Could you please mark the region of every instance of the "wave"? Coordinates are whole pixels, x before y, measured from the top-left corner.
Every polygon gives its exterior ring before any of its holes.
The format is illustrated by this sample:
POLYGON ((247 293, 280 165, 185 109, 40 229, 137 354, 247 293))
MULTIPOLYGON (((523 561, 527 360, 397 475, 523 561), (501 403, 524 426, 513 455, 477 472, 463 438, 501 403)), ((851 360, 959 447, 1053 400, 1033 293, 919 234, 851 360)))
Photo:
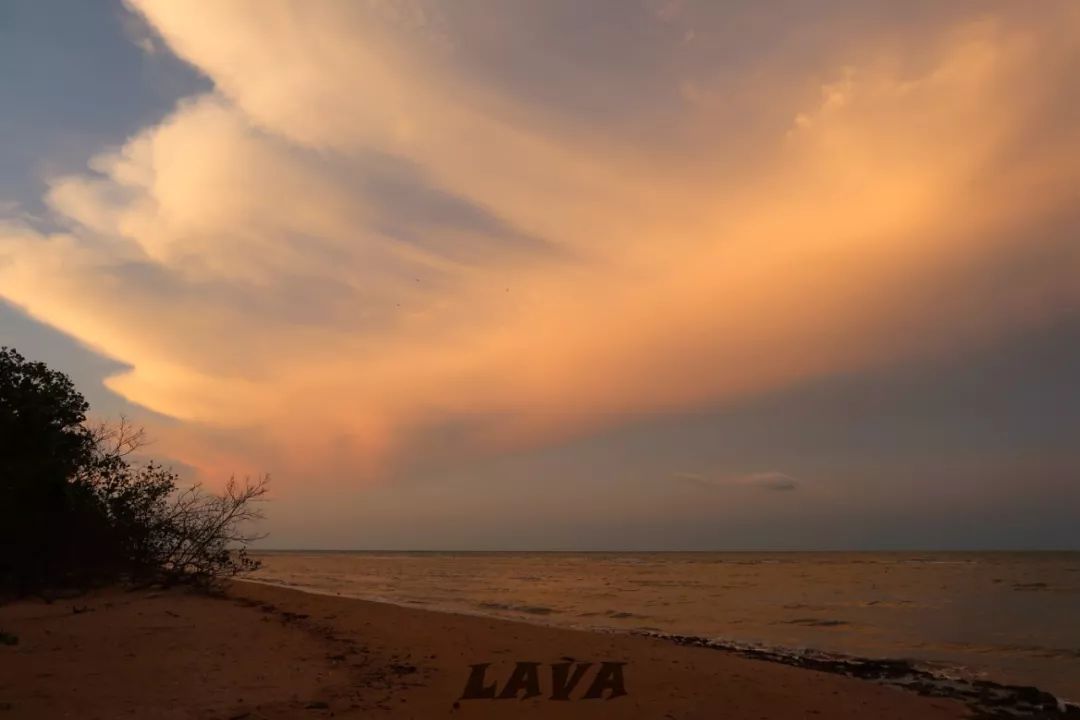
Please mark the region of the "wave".
POLYGON ((707 648, 736 654, 743 657, 872 681, 916 692, 922 695, 959 700, 967 705, 977 717, 995 718, 1007 717, 1049 720, 1080 718, 1080 705, 1035 687, 1000 684, 992 681, 963 677, 963 668, 933 669, 910 660, 864 658, 810 649, 780 647, 737 642, 728 640, 652 631, 631 631, 635 635, 660 639, 682 645, 707 648))
MULTIPOLYGON (((552 608, 484 602, 466 608, 432 605, 421 608, 425 601, 322 590, 286 581, 272 581, 247 578, 238 581, 280 587, 316 595, 331 595, 428 611, 483 617, 492 617, 548 627, 560 627, 604 633, 627 634, 732 653, 748 658, 851 677, 892 686, 923 695, 958 700, 972 709, 975 718, 1015 718, 1019 720, 1080 720, 1080 704, 1032 686, 1009 685, 972 677, 961 667, 936 667, 906 659, 869 658, 812 649, 770 645, 666 632, 658 629, 641 627, 634 629, 571 622, 565 617, 559 620, 549 616, 560 614, 552 608), (510 618, 498 613, 507 611, 524 613, 510 618)), ((604 613, 582 613, 578 617, 618 618, 634 614, 610 610, 604 613)))

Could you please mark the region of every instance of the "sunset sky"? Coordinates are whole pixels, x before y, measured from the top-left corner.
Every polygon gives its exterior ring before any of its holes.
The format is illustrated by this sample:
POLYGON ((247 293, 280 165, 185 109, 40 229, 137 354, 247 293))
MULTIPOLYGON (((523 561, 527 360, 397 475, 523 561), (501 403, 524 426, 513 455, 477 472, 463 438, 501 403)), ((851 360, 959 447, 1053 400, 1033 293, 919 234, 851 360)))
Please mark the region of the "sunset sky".
POLYGON ((268 547, 425 549, 1080 548, 1080 4, 1071 0, 1011 1, 347 0, 102 1, 9 0, 0 11, 0 342, 71 374, 100 418, 126 413, 156 438, 148 452, 212 486, 232 474, 272 474, 268 547))

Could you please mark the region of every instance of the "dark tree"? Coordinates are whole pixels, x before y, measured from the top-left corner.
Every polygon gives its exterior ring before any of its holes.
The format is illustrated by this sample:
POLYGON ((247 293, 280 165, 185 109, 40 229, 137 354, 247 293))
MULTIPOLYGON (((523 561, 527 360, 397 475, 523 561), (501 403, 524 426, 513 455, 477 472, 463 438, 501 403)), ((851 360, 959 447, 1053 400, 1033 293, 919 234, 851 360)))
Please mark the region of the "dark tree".
POLYGON ((135 462, 131 459, 145 443, 144 433, 121 418, 117 425, 86 426, 87 403, 65 375, 25 359, 11 348, 0 349, 0 587, 22 592, 66 585, 80 586, 123 578, 139 582, 192 583, 207 586, 258 566, 246 556, 245 546, 259 537, 248 529, 249 523, 262 517, 254 504, 267 493, 268 477, 242 484, 230 479, 222 495, 206 492, 199 484, 184 489, 176 472, 153 462, 135 462))
POLYGON ((34 584, 72 564, 71 556, 76 546, 70 522, 80 503, 68 481, 88 460, 94 441, 85 425, 87 403, 65 374, 50 369, 42 363, 28 361, 13 349, 2 347, 0 351, 0 579, 19 585, 34 584))

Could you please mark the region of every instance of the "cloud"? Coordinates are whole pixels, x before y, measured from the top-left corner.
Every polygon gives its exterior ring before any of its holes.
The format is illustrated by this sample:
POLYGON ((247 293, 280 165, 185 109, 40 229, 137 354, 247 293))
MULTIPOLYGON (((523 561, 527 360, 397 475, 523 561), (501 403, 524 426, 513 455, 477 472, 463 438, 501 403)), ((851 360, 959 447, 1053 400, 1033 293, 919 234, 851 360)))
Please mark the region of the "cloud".
POLYGON ((791 491, 800 488, 800 481, 789 475, 780 472, 772 471, 755 473, 737 479, 740 483, 772 491, 791 491))
POLYGON ((738 40, 748 9, 725 18, 704 4, 605 5, 590 33, 573 4, 265 2, 255 23, 243 2, 213 2, 196 14, 164 0, 132 0, 131 5, 168 47, 212 79, 214 91, 183 101, 165 121, 98 155, 84 174, 51 179, 47 200, 61 231, 47 232, 11 213, 0 227, 0 295, 31 315, 132 368, 107 384, 129 400, 185 422, 169 439, 200 470, 226 461, 217 438, 243 433, 254 460, 300 470, 325 462, 364 476, 410 457, 442 428, 453 428, 455 453, 481 453, 546 442, 654 413, 725 402, 830 375, 906 362, 973 346, 1074 311, 1080 301, 1074 189, 1080 179, 1080 130, 1066 122, 1080 102, 1067 78, 1078 51, 1078 12, 1070 2, 1050 2, 1021 17, 1006 3, 968 18, 951 9, 933 21, 886 24, 855 34, 839 3, 819 37, 794 43, 791 58, 738 40))
POLYGON ((709 476, 696 473, 677 473, 671 478, 694 486, 713 489, 718 488, 749 487, 772 491, 791 491, 799 489, 802 485, 801 481, 790 475, 776 471, 763 471, 742 475, 733 475, 709 476))
POLYGON ((120 26, 124 34, 130 41, 147 55, 157 55, 165 51, 156 35, 139 14, 131 12, 119 12, 118 17, 120 26))

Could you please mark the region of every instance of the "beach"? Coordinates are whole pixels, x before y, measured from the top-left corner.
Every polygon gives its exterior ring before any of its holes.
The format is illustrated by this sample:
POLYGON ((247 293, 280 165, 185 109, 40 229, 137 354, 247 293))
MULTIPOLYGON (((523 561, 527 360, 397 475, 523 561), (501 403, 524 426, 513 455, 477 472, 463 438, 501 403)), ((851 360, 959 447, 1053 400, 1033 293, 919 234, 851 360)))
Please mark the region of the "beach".
POLYGON ((256 720, 282 718, 517 718, 751 718, 755 720, 798 718, 944 719, 970 717, 970 709, 955 699, 927 697, 881 684, 758 660, 706 648, 682 646, 664 639, 557 628, 493 618, 425 610, 239 582, 218 598, 179 590, 106 590, 49 603, 34 599, 0 606, 0 629, 19 638, 16 644, 0 645, 0 718, 112 718, 256 720), (535 663, 541 694, 527 699, 469 699, 461 699, 474 665, 489 663, 484 682, 503 690, 518 663, 535 663), (592 663, 567 700, 552 700, 551 665, 592 663), (619 663, 625 694, 613 698, 610 686, 599 699, 583 699, 603 662, 619 663))
POLYGON ((819 552, 559 553, 515 552, 460 553, 410 552, 266 552, 257 554, 263 565, 252 578, 307 591, 384 601, 412 607, 482 615, 569 628, 692 636, 723 644, 763 648, 791 657, 805 649, 854 658, 901 659, 930 674, 1040 688, 1075 702, 1080 695, 1080 553, 819 552))

